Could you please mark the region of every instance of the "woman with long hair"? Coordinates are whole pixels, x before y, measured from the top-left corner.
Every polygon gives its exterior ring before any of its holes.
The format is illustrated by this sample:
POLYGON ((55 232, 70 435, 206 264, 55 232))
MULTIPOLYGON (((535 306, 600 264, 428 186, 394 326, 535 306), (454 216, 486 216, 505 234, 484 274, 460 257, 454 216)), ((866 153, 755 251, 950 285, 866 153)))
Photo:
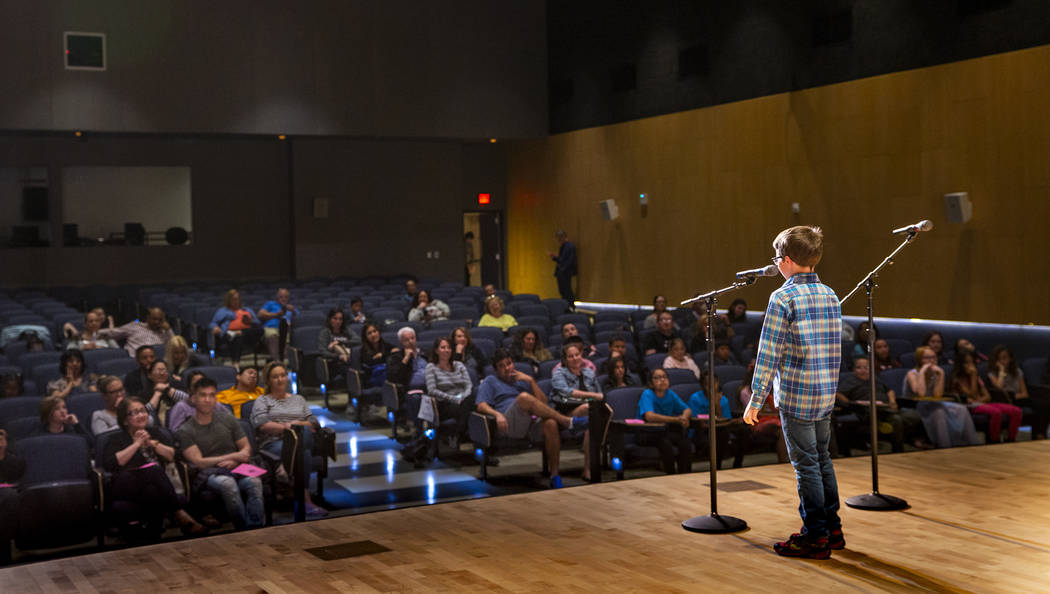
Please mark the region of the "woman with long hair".
POLYGON ((408 317, 408 321, 420 322, 427 326, 434 321, 448 319, 450 312, 449 306, 442 301, 437 299, 432 299, 428 291, 424 289, 419 289, 413 298, 411 309, 409 310, 408 317))
POLYGON ((451 332, 450 337, 452 344, 453 352, 452 356, 453 360, 463 362, 466 367, 473 370, 478 377, 479 377, 489 363, 487 358, 481 349, 474 344, 472 338, 468 329, 464 327, 457 327, 451 332))
POLYGON ((983 414, 989 416, 989 427, 987 438, 988 443, 1000 443, 1003 416, 1008 417, 1008 425, 1007 442, 1014 442, 1022 419, 1022 410, 1016 406, 1000 402, 992 402, 990 395, 979 375, 974 354, 964 350, 956 359, 952 372, 950 386, 951 391, 959 396, 970 407, 973 414, 983 414))
POLYGON ((1022 409, 1024 414, 1032 419, 1032 439, 1042 439, 1046 437, 1048 424, 1050 420, 1050 405, 1045 400, 1034 397, 1029 393, 1022 369, 1017 364, 1016 359, 1011 349, 1004 345, 999 345, 993 348, 988 367, 988 378, 994 390, 1002 393, 1006 399, 1022 409))
POLYGON ((930 346, 920 346, 915 353, 915 367, 906 374, 903 393, 904 397, 919 399, 916 408, 920 415, 928 436, 937 448, 951 447, 955 445, 977 445, 976 431, 970 413, 964 405, 943 399, 945 383, 944 370, 938 365, 936 352, 930 346))
POLYGON ((362 348, 361 355, 361 365, 365 375, 366 385, 372 387, 382 386, 386 378, 386 361, 393 347, 383 339, 377 325, 369 322, 364 324, 361 331, 362 348))
POLYGON ((554 359, 551 353, 546 349, 538 332, 531 328, 525 328, 515 333, 510 349, 511 356, 515 362, 525 362, 531 364, 535 375, 539 374, 540 363, 554 359))

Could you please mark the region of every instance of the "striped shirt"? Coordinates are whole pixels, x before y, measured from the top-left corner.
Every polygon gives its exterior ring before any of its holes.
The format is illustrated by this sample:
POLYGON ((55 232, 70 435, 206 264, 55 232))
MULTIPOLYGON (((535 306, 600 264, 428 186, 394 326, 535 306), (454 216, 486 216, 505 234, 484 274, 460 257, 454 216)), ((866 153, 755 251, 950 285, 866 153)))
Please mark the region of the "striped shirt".
MULTIPOLYGON (((264 394, 257 399, 253 407, 250 422, 256 430, 267 422, 288 423, 295 421, 309 421, 316 424, 317 420, 311 411, 305 399, 301 395, 290 394, 281 399, 277 399, 269 394, 264 394)), ((259 433, 259 446, 282 438, 278 435, 270 435, 259 433)))
POLYGON ((751 408, 759 409, 771 386, 776 404, 780 410, 802 420, 818 420, 830 414, 834 404, 841 358, 841 304, 833 290, 820 282, 816 273, 800 273, 793 276, 770 296, 760 339, 752 385, 751 408))

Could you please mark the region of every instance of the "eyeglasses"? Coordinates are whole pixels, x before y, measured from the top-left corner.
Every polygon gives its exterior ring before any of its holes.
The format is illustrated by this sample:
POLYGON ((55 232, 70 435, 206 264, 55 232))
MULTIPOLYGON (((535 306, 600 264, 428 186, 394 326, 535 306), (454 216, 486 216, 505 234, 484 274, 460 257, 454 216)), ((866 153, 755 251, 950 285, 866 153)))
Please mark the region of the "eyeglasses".
POLYGON ((133 409, 128 411, 128 415, 131 416, 135 416, 141 414, 148 414, 148 411, 144 408, 140 408, 136 409, 133 409))
POLYGON ((783 260, 784 260, 785 256, 781 255, 777 255, 771 258, 771 259, 774 265, 778 264, 783 260))

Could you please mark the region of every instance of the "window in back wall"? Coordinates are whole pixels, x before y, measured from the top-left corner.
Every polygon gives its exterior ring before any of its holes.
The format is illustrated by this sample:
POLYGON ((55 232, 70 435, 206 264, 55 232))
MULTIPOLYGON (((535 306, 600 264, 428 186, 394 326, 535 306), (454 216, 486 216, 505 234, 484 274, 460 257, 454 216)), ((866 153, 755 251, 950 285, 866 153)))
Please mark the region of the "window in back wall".
POLYGON ((62 169, 62 194, 63 244, 69 246, 119 245, 142 246, 185 245, 192 239, 191 167, 127 166, 71 166, 62 169))

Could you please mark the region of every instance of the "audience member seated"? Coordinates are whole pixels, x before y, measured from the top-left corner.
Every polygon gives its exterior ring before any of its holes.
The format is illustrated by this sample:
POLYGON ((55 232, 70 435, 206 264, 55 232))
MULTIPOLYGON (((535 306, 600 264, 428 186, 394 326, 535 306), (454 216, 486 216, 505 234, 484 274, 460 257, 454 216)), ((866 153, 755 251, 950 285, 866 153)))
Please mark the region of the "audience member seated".
MULTIPOLYGON (((717 467, 721 469, 723 456, 728 450, 731 436, 736 450, 733 467, 738 468, 742 466, 744 454, 750 449, 752 431, 750 427, 744 424, 736 423, 723 426, 716 429, 716 449, 717 467)), ((710 381, 709 371, 704 370, 700 377, 700 389, 689 396, 687 404, 693 416, 704 415, 710 416, 710 403, 705 391, 710 381)), ((722 393, 717 375, 714 379, 715 384, 714 392, 721 395, 719 402, 719 417, 723 419, 732 419, 732 411, 728 397, 722 393)), ((709 452, 710 448, 709 435, 703 427, 693 431, 693 442, 698 452, 709 452)), ((709 419, 707 423, 709 428, 709 419)))
POLYGON ((687 435, 692 413, 688 407, 676 393, 669 389, 669 380, 665 369, 659 368, 652 371, 649 386, 641 395, 638 403, 637 416, 648 423, 666 424, 665 431, 657 432, 642 432, 637 435, 638 445, 657 447, 660 451, 663 468, 667 474, 675 474, 677 461, 677 473, 687 473, 691 471, 692 451, 687 435))
MULTIPOLYGON (((763 440, 775 443, 775 449, 778 463, 784 463, 788 461, 787 449, 783 434, 779 412, 774 401, 772 390, 769 391, 758 414, 758 420, 756 424, 750 426, 753 441, 763 440)), ((749 406, 753 393, 751 389, 751 384, 753 377, 755 361, 753 359, 749 365, 748 373, 743 380, 739 389, 738 398, 743 407, 749 406)))
POLYGON ((146 345, 139 346, 134 355, 138 367, 125 375, 123 382, 125 388, 130 395, 142 396, 146 393, 149 382, 149 369, 155 360, 155 352, 152 346, 146 345))
POLYGON ((327 312, 326 320, 318 336, 318 353, 328 362, 331 377, 345 376, 350 363, 352 349, 361 345, 361 339, 356 335, 350 333, 345 321, 345 315, 340 309, 332 309, 327 312))
POLYGON ((147 345, 164 344, 174 335, 170 326, 167 322, 164 313, 159 307, 153 307, 148 310, 145 322, 130 322, 119 327, 99 330, 98 336, 105 339, 125 340, 124 347, 131 356, 136 356, 139 347, 147 345))
POLYGON ((64 398, 72 394, 97 391, 97 376, 93 374, 85 374, 86 366, 82 352, 77 349, 64 350, 61 356, 59 366, 60 377, 49 381, 46 387, 46 395, 51 396, 59 396, 64 398))
POLYGON ((549 400, 554 408, 563 412, 569 412, 592 399, 599 399, 603 397, 599 387, 594 369, 585 365, 582 348, 579 344, 571 343, 562 347, 562 365, 554 369, 552 373, 551 391, 549 400))
POLYGON ((49 396, 40 401, 39 411, 41 424, 30 432, 30 435, 40 435, 63 434, 77 435, 83 437, 91 449, 94 444, 93 438, 81 424, 75 414, 69 413, 67 409, 65 399, 59 396, 49 396))
POLYGON ((595 345, 590 345, 586 339, 580 332, 575 323, 564 323, 561 329, 562 342, 563 346, 573 338, 576 337, 583 346, 584 357, 588 359, 595 356, 597 352, 595 345))
POLYGON ((987 415, 989 419, 987 438, 988 443, 999 443, 1001 439, 1002 421, 1004 416, 1008 417, 1007 442, 1014 442, 1022 420, 1022 411, 1019 407, 1002 402, 992 402, 991 396, 979 374, 973 353, 964 351, 956 356, 950 380, 950 390, 959 397, 962 402, 970 407, 972 413, 987 415))
MULTIPOLYGON (((707 343, 706 345, 708 316, 705 304, 697 301, 694 305, 694 313, 699 309, 704 312, 699 315, 696 321, 683 331, 683 336, 687 341, 689 351, 694 353, 707 350, 707 343)), ((734 335, 734 331, 728 321, 727 317, 723 314, 716 314, 712 321, 714 341, 722 340, 729 341, 734 335)))
MULTIPOLYGON (((13 485, 20 481, 25 471, 25 461, 10 451, 6 429, 0 429, 0 484, 13 485)), ((0 487, 0 513, 0 517, 16 517, 7 513, 12 511, 9 496, 14 495, 17 504, 17 489, 0 487)))
POLYGON ((731 351, 729 342, 725 340, 719 340, 715 342, 714 365, 717 367, 723 365, 739 365, 738 361, 731 351))
MULTIPOLYGON (((289 392, 290 384, 285 366, 278 362, 270 362, 264 367, 262 375, 268 392, 259 397, 253 406, 251 416, 251 423, 258 435, 258 447, 280 456, 284 443, 283 436, 285 431, 296 425, 304 426, 302 447, 307 454, 303 456, 305 473, 308 478, 311 470, 313 434, 320 428, 318 420, 311 412, 307 403, 303 397, 289 392)), ((313 503, 308 490, 305 486, 306 516, 316 517, 325 516, 329 513, 313 503)))
POLYGON ((885 339, 877 338, 874 345, 875 355, 875 362, 878 373, 879 372, 889 369, 902 367, 900 361, 891 355, 889 345, 885 339))
POLYGON ((350 303, 350 310, 348 315, 349 321, 348 323, 359 323, 364 324, 367 320, 367 316, 364 311, 364 303, 362 298, 358 297, 354 297, 350 303))
POLYGON ((264 393, 263 388, 258 385, 259 373, 257 368, 253 366, 245 366, 238 372, 235 385, 218 393, 216 397, 218 402, 231 407, 233 414, 236 418, 241 418, 241 406, 247 402, 255 400, 264 393))
POLYGON ((496 289, 494 285, 490 283, 491 284, 485 284, 483 288, 483 298, 486 299, 492 296, 496 295, 496 289))
POLYGON ((601 386, 602 393, 606 394, 613 389, 625 387, 634 387, 642 385, 639 377, 627 368, 626 359, 621 355, 614 353, 606 361, 603 366, 603 371, 605 378, 601 386))
MULTIPOLYGON (((855 335, 855 342, 853 350, 853 356, 865 356, 868 352, 868 346, 869 322, 863 321, 858 324, 855 335)), ((876 340, 879 335, 878 325, 873 325, 876 340)))
POLYGON ((366 323, 362 328, 361 335, 362 341, 361 364, 366 386, 373 387, 381 387, 386 379, 386 361, 392 348, 382 337, 378 327, 372 323, 366 323))
MULTIPOLYGON (((589 420, 587 416, 568 416, 560 413, 548 405, 546 396, 532 377, 517 370, 508 350, 497 348, 493 358, 496 374, 485 378, 478 388, 476 409, 481 413, 495 417, 499 436, 514 439, 530 439, 537 442, 542 434, 547 457, 551 488, 558 488, 562 486, 559 463, 561 446, 560 429, 565 428, 574 431, 586 430, 589 420)), ((587 405, 580 405, 573 414, 585 415, 587 405)), ((588 448, 584 447, 585 458, 589 456, 588 448)), ((585 474, 590 465, 585 461, 585 474)))
POLYGON ((743 323, 747 321, 746 315, 747 309, 747 305, 746 300, 739 298, 733 300, 726 315, 726 321, 730 324, 743 323))
MULTIPOLYGON (((643 325, 644 330, 645 329, 657 328, 659 315, 663 312, 668 311, 666 297, 662 295, 655 295, 653 301, 653 312, 648 315, 644 320, 643 325)), ((677 324, 673 325, 676 331, 678 329, 677 324)))
MULTIPOLYGON (((473 387, 467 368, 463 363, 452 359, 453 350, 451 340, 446 337, 439 337, 434 341, 431 356, 431 362, 425 367, 425 378, 426 394, 429 398, 424 400, 422 406, 429 405, 433 407, 435 425, 439 424, 441 419, 456 419, 458 427, 466 427, 466 416, 470 411, 462 408, 461 404, 471 394, 473 387)), ((420 412, 420 417, 424 417, 424 413, 420 412)))
POLYGON ((658 320, 657 331, 647 335, 642 346, 644 354, 647 356, 656 353, 669 353, 672 342, 676 337, 674 330, 674 324, 671 312, 666 311, 659 314, 658 320))
POLYGON ((274 300, 267 301, 257 313, 258 319, 262 321, 263 329, 263 337, 267 348, 269 359, 275 361, 284 361, 284 355, 281 351, 281 341, 282 329, 285 336, 295 317, 299 312, 298 308, 290 304, 290 291, 286 288, 279 288, 274 300))
POLYGON ((533 367, 533 376, 539 376, 540 363, 554 359, 552 355, 544 346, 540 336, 536 331, 530 328, 517 331, 514 337, 510 351, 515 362, 523 362, 528 363, 533 367))
POLYGON ((503 311, 504 305, 502 299, 494 295, 487 298, 485 302, 485 313, 477 325, 480 327, 494 327, 499 328, 505 332, 510 328, 518 324, 515 318, 511 315, 503 311))
MULTIPOLYGON (((644 366, 642 366, 640 361, 634 360, 628 356, 627 345, 627 337, 623 334, 616 334, 611 337, 608 342, 609 352, 609 358, 616 356, 624 358, 628 370, 636 374, 642 371, 644 366)), ((606 362, 598 360, 598 363, 604 364, 606 362)))
POLYGON ((978 364, 989 361, 988 356, 978 352, 972 342, 965 338, 959 338, 954 345, 953 358, 952 364, 954 365, 954 359, 957 359, 962 352, 969 352, 973 354, 975 360, 978 364))
POLYGON ((482 350, 473 343, 470 333, 465 327, 457 327, 452 331, 451 336, 453 347, 453 360, 463 362, 468 369, 474 371, 476 376, 480 377, 485 368, 489 362, 482 350))
POLYGON ((164 351, 164 359, 173 382, 183 388, 188 389, 188 378, 184 377, 187 370, 191 368, 205 366, 208 362, 205 358, 192 351, 183 336, 175 336, 167 342, 164 351))
MULTIPOLYGON (((66 348, 70 349, 89 350, 101 348, 120 348, 114 340, 102 337, 99 332, 106 318, 100 307, 87 312, 84 317, 84 329, 81 333, 68 321, 63 327, 65 334, 69 338, 66 348)), ((112 321, 110 317, 110 327, 112 327, 112 321)))
POLYGON ((695 377, 699 380, 700 376, 700 370, 693 358, 689 356, 686 350, 684 342, 681 338, 673 338, 668 355, 664 360, 662 366, 665 369, 686 369, 692 371, 695 377))
POLYGON ((216 336, 216 348, 225 345, 233 365, 238 367, 243 350, 246 346, 251 350, 262 336, 262 331, 259 327, 259 321, 254 312, 242 307, 241 297, 237 290, 233 289, 226 292, 223 306, 216 311, 209 325, 211 332, 216 336))
POLYGON ((438 320, 446 320, 449 318, 450 310, 449 306, 442 301, 437 299, 431 299, 429 292, 420 288, 417 292, 412 302, 412 307, 409 311, 408 316, 408 321, 420 322, 427 326, 432 322, 438 320))
POLYGON ((111 496, 114 500, 130 501, 137 504, 139 516, 127 520, 141 522, 148 527, 147 534, 159 539, 164 518, 173 516, 185 534, 200 535, 207 533, 207 528, 195 520, 184 508, 163 465, 174 462, 175 452, 173 445, 157 427, 148 425, 149 412, 142 400, 135 397, 129 397, 122 400, 117 410, 118 424, 122 430, 110 437, 106 443, 103 459, 104 468, 113 475, 111 491, 111 496))
POLYGON ((944 448, 956 445, 977 445, 976 431, 970 413, 964 405, 943 399, 945 384, 944 370, 937 365, 937 353, 929 346, 920 346, 915 353, 915 367, 906 374, 904 388, 904 397, 918 399, 916 407, 928 435, 935 447, 944 448))
POLYGON ((994 390, 1002 393, 1006 400, 1021 408, 1023 412, 1031 418, 1033 439, 1041 439, 1046 437, 1047 426, 1050 421, 1050 404, 1042 399, 1034 397, 1029 393, 1022 370, 1018 365, 1011 349, 1003 345, 999 345, 993 348, 988 367, 987 376, 994 390))
POLYGON ((188 400, 188 394, 172 385, 165 361, 156 359, 149 367, 146 387, 138 396, 145 400, 147 409, 157 424, 174 430, 168 422, 168 412, 179 402, 188 400))
MULTIPOLYGON (((866 355, 854 357, 852 372, 844 376, 837 387, 836 401, 849 406, 849 411, 857 415, 861 431, 865 434, 870 433, 863 428, 870 426, 871 377, 870 370, 870 363, 866 355)), ((891 443, 893 452, 902 452, 905 438, 916 434, 922 420, 915 409, 898 407, 895 392, 876 378, 876 402, 877 418, 880 423, 889 423, 892 428, 891 443)), ((922 447, 921 443, 916 443, 916 447, 922 447)))
POLYGON ((104 376, 97 381, 97 388, 104 403, 104 408, 94 411, 92 415, 90 428, 93 435, 97 436, 102 433, 118 428, 117 410, 120 403, 127 395, 122 381, 114 376, 104 376))
MULTIPOLYGON (((582 336, 572 335, 563 339, 563 342, 560 348, 563 354, 569 346, 574 346, 578 348, 581 353, 587 353, 589 350, 582 336)), ((582 365, 589 369, 597 375, 597 365, 588 358, 584 357, 582 361, 582 365)), ((559 360, 552 370, 552 374, 563 366, 563 362, 559 360)), ((590 348, 593 350, 593 346, 590 348)))
POLYGON ((415 331, 410 327, 403 327, 396 332, 400 345, 392 349, 387 359, 387 379, 392 382, 403 386, 407 389, 416 390, 422 390, 425 386, 425 371, 427 364, 426 358, 420 351, 417 345, 417 339, 415 331))
POLYGON ((17 373, 0 374, 0 398, 7 398, 21 396, 24 392, 24 388, 21 375, 17 373))
POLYGON ((399 297, 404 301, 406 305, 413 303, 414 300, 418 291, 416 280, 409 279, 404 282, 405 292, 399 297))
POLYGON ((931 331, 924 336, 922 345, 931 348, 937 357, 937 365, 946 365, 950 362, 949 359, 943 351, 944 342, 943 335, 937 331, 931 331))
POLYGON ((265 522, 262 481, 257 477, 251 477, 235 472, 238 467, 251 462, 251 449, 249 439, 244 434, 239 423, 233 416, 217 410, 217 386, 213 379, 203 377, 194 384, 191 400, 196 413, 184 422, 178 431, 178 438, 185 460, 197 471, 192 484, 195 492, 210 490, 216 492, 221 496, 228 516, 236 529, 251 528, 263 526, 265 522))

